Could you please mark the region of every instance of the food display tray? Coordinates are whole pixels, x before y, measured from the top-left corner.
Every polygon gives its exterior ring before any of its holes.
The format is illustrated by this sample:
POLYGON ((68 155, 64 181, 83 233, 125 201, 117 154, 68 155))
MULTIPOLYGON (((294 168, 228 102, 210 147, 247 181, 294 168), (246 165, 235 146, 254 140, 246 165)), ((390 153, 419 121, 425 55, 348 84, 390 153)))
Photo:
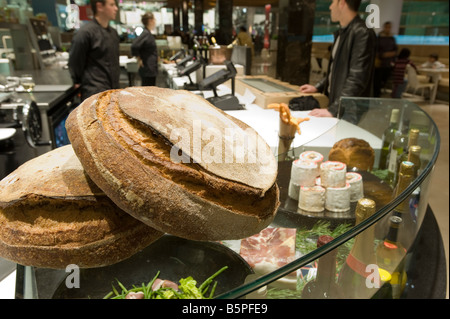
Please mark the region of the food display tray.
MULTIPOLYGON (((325 209, 323 212, 317 213, 304 211, 298 208, 298 201, 293 199, 288 196, 288 191, 292 164, 292 160, 287 161, 280 161, 278 164, 278 176, 277 181, 280 191, 280 206, 273 224, 280 227, 292 227, 292 225, 305 226, 312 227, 319 220, 324 220, 330 222, 331 227, 335 227, 343 223, 355 224, 355 214, 356 202, 352 202, 349 211, 341 213, 332 212, 325 209)), ((382 207, 388 204, 392 199, 392 195, 393 191, 389 184, 367 171, 355 171, 361 175, 363 180, 364 197, 369 198, 375 201, 377 207, 382 207)))

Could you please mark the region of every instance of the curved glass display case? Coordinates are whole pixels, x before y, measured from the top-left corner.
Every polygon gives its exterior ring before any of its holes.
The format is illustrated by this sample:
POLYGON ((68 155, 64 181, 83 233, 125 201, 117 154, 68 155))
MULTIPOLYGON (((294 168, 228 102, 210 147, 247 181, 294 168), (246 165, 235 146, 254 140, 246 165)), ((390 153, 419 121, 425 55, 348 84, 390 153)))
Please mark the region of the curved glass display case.
POLYGON ((408 278, 406 273, 414 250, 413 243, 422 224, 428 205, 427 197, 432 173, 440 148, 440 137, 437 127, 428 114, 415 104, 406 100, 390 99, 378 99, 346 98, 341 101, 341 107, 345 108, 341 120, 327 132, 316 139, 279 156, 280 209, 272 226, 293 228, 297 230, 295 246, 298 258, 264 275, 259 276, 251 282, 219 296, 221 298, 237 298, 250 294, 254 298, 259 293, 271 298, 400 298, 405 289, 408 278), (373 200, 376 205, 375 212, 365 220, 357 221, 355 216, 356 204, 351 202, 350 210, 343 213, 334 213, 326 210, 320 213, 307 212, 297 207, 298 202, 289 197, 289 184, 292 162, 304 152, 312 151, 321 153, 326 161, 334 143, 347 138, 367 139, 375 153, 373 169, 365 171, 347 167, 348 170, 358 172, 362 177, 364 188, 364 197, 373 200), (407 159, 404 153, 407 149, 409 131, 419 129, 419 134, 416 142, 421 148, 418 172, 402 191, 397 191, 398 169, 401 160, 407 159), (394 157, 391 152, 392 144, 384 143, 388 134, 403 142, 402 150, 398 149, 394 157), (402 216, 402 222, 394 238, 390 238, 390 224, 392 216, 402 216), (379 281, 370 275, 377 275, 370 264, 356 263, 353 255, 357 254, 363 259, 370 260, 378 267, 379 281), (331 269, 334 275, 330 280, 330 269, 324 268, 325 276, 316 276, 321 261, 326 264, 336 262, 336 267, 331 269), (294 288, 282 284, 283 278, 294 272, 298 272, 294 288), (322 245, 315 245, 321 235, 329 235, 334 239, 322 245), (389 164, 394 167, 394 179, 391 175, 389 164), (365 276, 361 266, 368 267, 365 276))
MULTIPOLYGON (((416 105, 405 100, 348 98, 342 100, 341 105, 345 110, 341 119, 325 133, 301 146, 290 149, 288 153, 279 155, 279 173, 277 182, 280 189, 280 207, 273 223, 259 234, 246 239, 213 243, 189 242, 165 238, 162 247, 176 246, 178 249, 158 249, 151 246, 130 259, 115 265, 96 269, 82 270, 80 286, 76 293, 71 293, 67 284, 70 272, 18 266, 16 292, 16 298, 62 298, 99 297, 108 293, 114 278, 125 280, 124 285, 140 284, 152 280, 157 270, 161 270, 161 276, 174 281, 184 276, 198 276, 199 282, 224 266, 230 267, 219 276, 215 297, 220 299, 249 298, 401 298, 408 280, 407 275, 414 250, 413 243, 422 224, 428 206, 427 197, 432 173, 440 148, 440 137, 437 127, 430 117, 416 105), (311 151, 323 154, 323 162, 329 160, 330 150, 336 142, 347 138, 357 138, 369 143, 374 152, 373 165, 369 170, 347 165, 348 172, 358 173, 362 178, 363 189, 362 200, 350 202, 349 209, 339 212, 333 212, 339 204, 340 196, 330 200, 334 205, 328 206, 320 212, 313 212, 299 208, 298 194, 290 188, 293 161, 305 152, 311 151), (411 154, 407 157, 409 133, 416 129, 420 130, 413 144, 420 146, 419 160, 411 154), (414 162, 413 178, 408 173, 397 169, 403 162, 414 162), (148 260, 156 255, 166 254, 163 262, 154 264, 148 260), (83 290, 83 285, 99 290, 98 286, 103 285, 97 295, 91 291, 83 290), (389 143, 384 143, 389 137, 393 139, 390 148, 395 144, 395 152, 389 152, 389 143), (364 217, 360 217, 370 209, 374 210, 364 217)), ((317 180, 316 184, 325 187, 322 180, 317 180)))

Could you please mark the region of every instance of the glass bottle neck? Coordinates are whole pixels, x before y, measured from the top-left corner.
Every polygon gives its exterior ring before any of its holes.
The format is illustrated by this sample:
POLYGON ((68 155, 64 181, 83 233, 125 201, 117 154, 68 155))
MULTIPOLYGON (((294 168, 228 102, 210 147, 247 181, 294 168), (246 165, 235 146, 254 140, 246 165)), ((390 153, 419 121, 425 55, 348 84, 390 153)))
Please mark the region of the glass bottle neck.
POLYGON ((389 229, 389 231, 385 239, 384 244, 387 248, 394 249, 398 247, 397 242, 398 231, 398 227, 393 227, 392 225, 389 229))
POLYGON ((376 257, 372 248, 374 241, 374 226, 371 226, 364 231, 356 237, 355 242, 350 254, 355 258, 366 265, 372 264, 376 264, 376 257))
POLYGON ((323 286, 327 284, 332 282, 332 281, 336 276, 336 257, 337 253, 336 249, 323 256, 318 260, 318 264, 316 277, 316 281, 319 285, 323 286))

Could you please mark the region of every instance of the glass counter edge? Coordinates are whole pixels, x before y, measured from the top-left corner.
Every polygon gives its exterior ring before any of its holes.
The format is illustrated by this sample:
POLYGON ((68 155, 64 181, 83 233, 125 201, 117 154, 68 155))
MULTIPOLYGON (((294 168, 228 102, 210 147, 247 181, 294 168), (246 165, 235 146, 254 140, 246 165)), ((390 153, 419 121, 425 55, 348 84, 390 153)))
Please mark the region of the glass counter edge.
MULTIPOLYGON (((403 192, 389 203, 380 209, 371 217, 357 225, 347 232, 337 237, 327 244, 313 251, 278 269, 271 273, 262 276, 252 282, 240 286, 230 291, 217 296, 216 299, 230 299, 239 298, 268 284, 287 275, 292 272, 310 263, 331 251, 335 249, 376 223, 384 217, 402 202, 408 198, 413 192, 430 174, 435 164, 439 154, 440 146, 440 134, 437 126, 426 111, 419 109, 425 114, 436 129, 436 143, 435 150, 431 159, 422 172, 403 192)), ((283 156, 281 154, 277 156, 283 156)))

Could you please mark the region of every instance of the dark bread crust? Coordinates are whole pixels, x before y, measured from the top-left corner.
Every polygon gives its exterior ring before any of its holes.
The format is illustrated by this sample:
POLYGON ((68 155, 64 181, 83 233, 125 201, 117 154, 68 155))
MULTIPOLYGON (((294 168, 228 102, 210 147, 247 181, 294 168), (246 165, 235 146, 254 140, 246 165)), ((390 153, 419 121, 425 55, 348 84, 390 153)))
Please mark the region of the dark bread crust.
POLYGON ((66 122, 67 131, 74 150, 92 180, 121 208, 136 218, 156 229, 184 238, 196 240, 218 240, 243 238, 255 234, 270 224, 274 217, 279 204, 279 187, 274 183, 266 190, 223 178, 194 163, 175 163, 170 160, 169 152, 173 144, 143 121, 131 118, 121 110, 118 100, 120 90, 103 92, 88 99, 73 111, 66 122))
POLYGON ((330 161, 335 161, 342 162, 346 164, 348 169, 356 168, 359 170, 368 171, 372 170, 374 163, 375 154, 373 149, 370 144, 365 141, 361 139, 353 138, 347 138, 339 141, 334 144, 330 152, 328 157, 330 161))
POLYGON ((70 145, 47 153, 24 164, 0 182, 0 256, 20 264, 45 268, 63 269, 70 264, 75 264, 81 268, 100 267, 116 263, 129 257, 141 250, 164 234, 140 222, 121 210, 86 176, 70 145))

